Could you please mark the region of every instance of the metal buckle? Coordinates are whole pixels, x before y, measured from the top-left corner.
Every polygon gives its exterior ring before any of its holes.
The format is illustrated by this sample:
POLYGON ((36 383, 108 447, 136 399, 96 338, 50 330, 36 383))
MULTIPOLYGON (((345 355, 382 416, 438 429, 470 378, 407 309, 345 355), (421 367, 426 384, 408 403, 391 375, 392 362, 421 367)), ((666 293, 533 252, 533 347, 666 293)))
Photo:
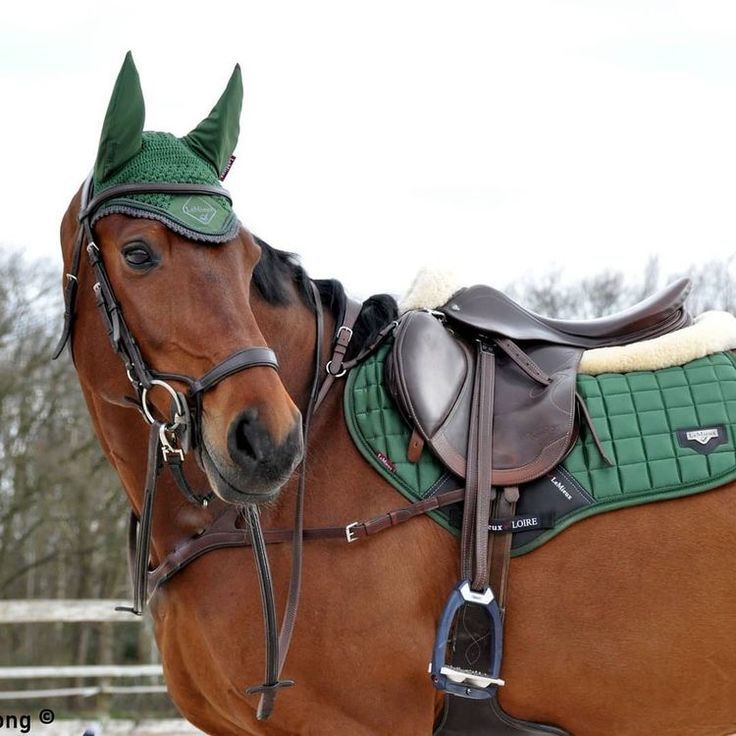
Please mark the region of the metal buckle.
POLYGON ((163 458, 165 462, 169 463, 169 457, 173 455, 177 455, 182 463, 184 462, 184 453, 183 449, 174 447, 166 433, 170 428, 162 424, 159 429, 159 437, 163 458))
MULTIPOLYGON (((335 336, 335 342, 343 348, 343 355, 354 334, 352 329, 346 325, 342 325, 338 329, 335 336), (343 331, 348 332, 347 339, 342 342, 340 337, 343 331)), ((344 367, 336 373, 332 371, 332 359, 330 359, 326 365, 325 369, 327 373, 335 378, 339 378, 345 375, 347 371, 344 367)), ((342 362, 340 364, 342 367, 342 362)))
POLYGON ((161 448, 164 461, 168 463, 170 455, 177 455, 182 463, 184 462, 184 453, 182 449, 175 449, 170 445, 166 445, 162 444, 161 448))
POLYGON ((341 325, 337 330, 335 338, 338 343, 340 339, 340 335, 343 330, 347 331, 349 334, 347 338, 347 343, 351 340, 353 336, 353 329, 345 325, 341 325))
POLYGON ((427 312, 426 313, 436 318, 440 321, 444 323, 446 320, 446 314, 443 312, 436 309, 430 308, 421 308, 417 311, 427 312))
POLYGON ((348 524, 345 528, 345 533, 348 544, 354 542, 359 539, 352 530, 355 527, 359 525, 359 522, 355 522, 348 524))

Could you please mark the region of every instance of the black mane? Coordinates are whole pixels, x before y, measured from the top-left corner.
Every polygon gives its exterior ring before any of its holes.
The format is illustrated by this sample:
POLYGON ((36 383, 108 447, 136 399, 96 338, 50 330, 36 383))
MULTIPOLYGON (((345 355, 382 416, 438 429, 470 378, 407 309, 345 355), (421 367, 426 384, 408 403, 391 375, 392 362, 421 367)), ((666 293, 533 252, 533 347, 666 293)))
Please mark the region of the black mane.
MULTIPOLYGON (((297 255, 274 248, 255 235, 254 239, 261 249, 261 259, 254 269, 253 281, 261 296, 270 304, 285 306, 291 302, 289 284, 295 285, 300 296, 307 305, 314 309, 314 297, 309 285, 311 280, 300 263, 297 255)), ((370 344, 381 329, 390 322, 396 319, 398 311, 395 299, 387 294, 379 294, 370 297, 363 303, 362 310, 354 328, 354 335, 347 355, 348 359, 366 345, 370 344)), ((347 298, 342 283, 333 279, 315 280, 323 305, 331 311, 339 326, 343 317, 347 298)))

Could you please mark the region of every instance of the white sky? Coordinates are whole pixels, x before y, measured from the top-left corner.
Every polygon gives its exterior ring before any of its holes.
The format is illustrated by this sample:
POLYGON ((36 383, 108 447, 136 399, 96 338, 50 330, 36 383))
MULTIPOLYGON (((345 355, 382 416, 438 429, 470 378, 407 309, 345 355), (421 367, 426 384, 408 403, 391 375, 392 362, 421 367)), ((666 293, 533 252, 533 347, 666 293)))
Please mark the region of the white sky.
POLYGON ((274 246, 300 253, 311 276, 340 278, 353 293, 402 292, 421 264, 456 263, 462 283, 485 282, 501 286, 529 271, 558 265, 570 278, 609 267, 636 272, 655 254, 666 271, 736 253, 736 2, 700 0, 535 0, 310 2, 171 2, 128 0, 121 3, 24 1, 4 4, 0 21, 0 82, 2 153, 0 244, 58 260, 58 224, 70 197, 93 164, 103 113, 126 49, 133 51, 147 101, 147 128, 183 135, 204 117, 220 94, 236 61, 244 68, 245 100, 238 159, 226 182, 242 222, 274 246))

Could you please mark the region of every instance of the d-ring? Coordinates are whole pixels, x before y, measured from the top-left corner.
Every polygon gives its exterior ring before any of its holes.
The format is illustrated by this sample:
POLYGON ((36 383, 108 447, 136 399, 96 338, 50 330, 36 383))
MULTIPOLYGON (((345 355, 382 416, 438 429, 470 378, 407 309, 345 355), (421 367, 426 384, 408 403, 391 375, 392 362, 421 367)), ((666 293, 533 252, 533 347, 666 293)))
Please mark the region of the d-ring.
POLYGON ((327 373, 335 378, 339 378, 343 376, 347 373, 347 369, 343 368, 337 373, 332 373, 332 360, 330 360, 325 367, 327 373))
MULTIPOLYGON (((176 413, 174 419, 175 422, 178 415, 180 417, 185 415, 185 409, 182 405, 180 395, 167 382, 156 379, 151 380, 151 386, 159 386, 163 388, 170 394, 176 405, 176 413)), ((149 388, 144 388, 141 394, 141 406, 144 416, 151 425, 155 420, 149 408, 147 399, 149 391, 149 388)))

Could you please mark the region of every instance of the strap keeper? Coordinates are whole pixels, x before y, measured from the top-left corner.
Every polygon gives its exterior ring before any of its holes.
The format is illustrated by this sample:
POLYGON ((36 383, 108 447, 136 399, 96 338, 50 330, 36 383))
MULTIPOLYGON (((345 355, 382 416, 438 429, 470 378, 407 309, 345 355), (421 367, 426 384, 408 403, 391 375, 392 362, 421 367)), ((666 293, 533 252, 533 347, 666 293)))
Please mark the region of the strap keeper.
POLYGON ((295 683, 293 680, 280 680, 273 683, 266 683, 259 685, 249 686, 245 691, 247 695, 268 693, 277 691, 278 689, 294 687, 295 683))
POLYGON ((94 242, 90 242, 87 246, 86 250, 91 263, 94 267, 98 264, 100 260, 99 249, 94 242))

